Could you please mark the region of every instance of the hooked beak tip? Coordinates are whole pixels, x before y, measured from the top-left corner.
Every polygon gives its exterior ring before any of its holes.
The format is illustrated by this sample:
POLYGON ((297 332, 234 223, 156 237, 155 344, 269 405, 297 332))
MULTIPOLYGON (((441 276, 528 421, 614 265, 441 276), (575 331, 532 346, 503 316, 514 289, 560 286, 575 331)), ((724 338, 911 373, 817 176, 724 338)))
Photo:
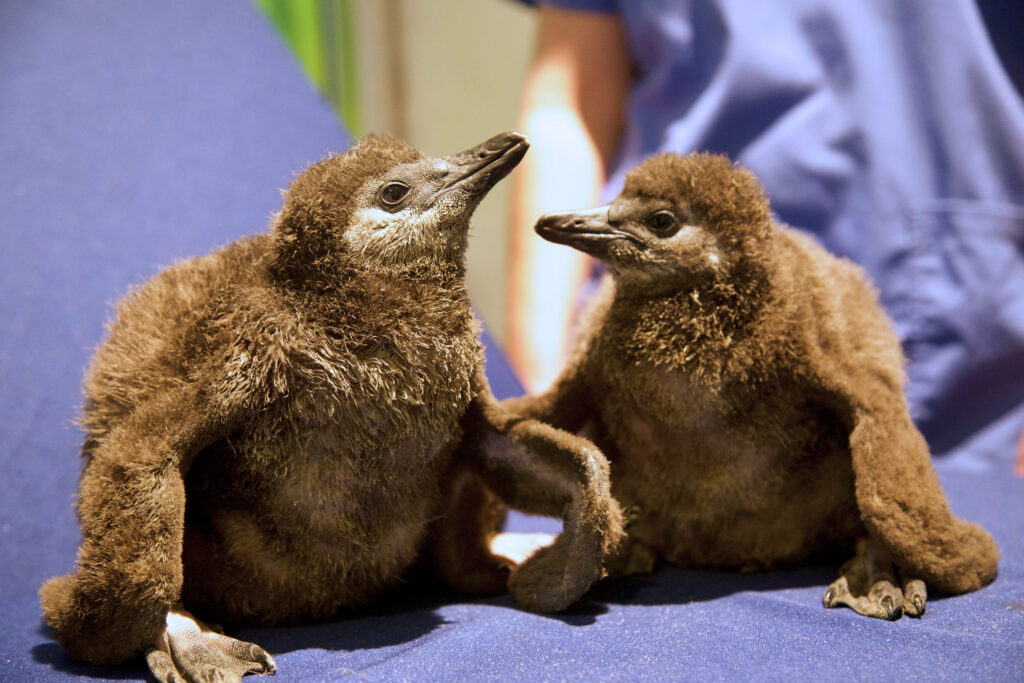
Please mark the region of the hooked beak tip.
POLYGON ((456 176, 448 186, 462 185, 474 193, 485 194, 507 175, 521 161, 529 147, 529 143, 525 137, 515 132, 505 132, 489 139, 472 148, 444 159, 456 172, 456 176))

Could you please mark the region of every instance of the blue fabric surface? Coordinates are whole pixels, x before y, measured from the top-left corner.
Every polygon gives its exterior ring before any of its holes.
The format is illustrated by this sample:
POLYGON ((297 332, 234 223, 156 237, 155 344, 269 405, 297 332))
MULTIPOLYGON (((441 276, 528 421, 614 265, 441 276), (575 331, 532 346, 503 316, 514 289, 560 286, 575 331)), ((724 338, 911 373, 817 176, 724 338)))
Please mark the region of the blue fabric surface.
MULTIPOLYGON (((1024 675, 1024 519, 1021 513, 1024 482, 1004 477, 960 473, 942 478, 956 513, 986 525, 1004 553, 997 582, 976 593, 950 598, 932 595, 923 619, 888 622, 861 617, 846 609, 824 610, 820 596, 835 574, 835 566, 817 566, 752 575, 659 569, 654 575, 602 583, 565 614, 541 616, 519 611, 508 596, 473 601, 451 594, 424 578, 416 578, 366 611, 341 616, 336 622, 288 628, 244 630, 237 635, 268 648, 278 663, 277 681, 328 680, 352 674, 370 680, 514 680, 518 681, 597 680, 935 680, 1020 681, 1024 675)), ((40 627, 34 595, 21 593, 5 604, 8 619, 3 629, 0 676, 6 680, 66 680, 76 674, 105 679, 145 677, 142 665, 100 669, 71 661, 40 627)))
MULTIPOLYGON (((287 51, 249 3, 159 3, 0 3, 0 411, 0 680, 141 679, 147 675, 141 661, 115 669, 86 666, 70 660, 41 624, 36 591, 45 578, 70 571, 79 539, 70 504, 77 484, 81 435, 73 423, 80 397, 80 377, 116 297, 176 259, 197 254, 263 228, 280 201, 276 190, 308 162, 348 144, 328 108, 307 85, 287 51)), ((999 580, 976 594, 932 601, 924 620, 887 623, 820 608, 821 595, 836 567, 818 566, 756 576, 661 570, 653 576, 601 584, 567 614, 541 617, 517 610, 508 596, 467 601, 418 576, 370 608, 321 625, 242 632, 271 651, 280 666, 276 680, 320 680, 355 674, 372 680, 751 679, 894 679, 1021 680, 1024 676, 1024 482, 1000 475, 943 476, 955 512, 992 530, 1004 551, 999 580)), ((519 392, 507 366, 490 348, 488 371, 499 396, 519 392)), ((516 516, 510 526, 521 531, 552 523, 516 516)))

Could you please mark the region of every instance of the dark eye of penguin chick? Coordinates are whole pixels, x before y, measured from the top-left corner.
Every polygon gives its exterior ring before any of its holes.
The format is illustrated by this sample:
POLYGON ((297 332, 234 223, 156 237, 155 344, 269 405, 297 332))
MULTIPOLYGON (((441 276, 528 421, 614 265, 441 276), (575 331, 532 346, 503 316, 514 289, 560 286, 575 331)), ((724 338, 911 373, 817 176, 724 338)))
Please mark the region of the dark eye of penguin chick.
POLYGON ((703 281, 721 281, 732 275, 739 262, 760 251, 750 246, 770 236, 770 215, 767 202, 753 176, 733 166, 726 157, 708 154, 678 155, 666 154, 651 158, 629 173, 622 193, 609 205, 588 210, 545 214, 537 223, 535 229, 546 240, 571 246, 599 259, 622 285, 635 284, 649 294, 673 290, 703 281))
POLYGON ((647 225, 655 235, 662 238, 666 238, 675 234, 678 230, 680 226, 676 218, 673 213, 667 210, 659 210, 649 216, 646 221, 647 225))
POLYGON ((385 185, 380 194, 380 201, 382 206, 387 210, 392 211, 396 211, 402 207, 402 200, 406 198, 411 188, 403 182, 396 181, 385 185))

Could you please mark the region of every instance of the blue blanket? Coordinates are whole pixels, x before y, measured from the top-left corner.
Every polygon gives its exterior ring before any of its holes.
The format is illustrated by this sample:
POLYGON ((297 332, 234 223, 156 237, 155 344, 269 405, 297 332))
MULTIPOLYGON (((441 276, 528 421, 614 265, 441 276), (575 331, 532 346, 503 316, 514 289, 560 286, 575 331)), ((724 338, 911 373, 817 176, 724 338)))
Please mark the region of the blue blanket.
MULTIPOLYGON (((326 105, 306 83, 286 49, 256 10, 245 2, 81 3, 52 1, 0 3, 0 378, 0 680, 147 677, 143 662, 108 669, 83 665, 68 658, 41 623, 36 591, 44 579, 71 570, 79 537, 71 506, 77 483, 81 435, 75 426, 81 377, 114 299, 176 259, 205 253, 240 236, 263 230, 281 201, 277 191, 305 164, 349 143, 326 105)), ((1001 473, 941 472, 954 512, 993 532, 1004 554, 998 581, 980 592, 955 598, 931 597, 924 619, 883 622, 821 607, 821 596, 837 567, 817 566, 757 575, 693 572, 661 568, 654 575, 602 583, 568 613, 543 617, 519 611, 508 596, 472 600, 450 593, 429 576, 417 575, 370 607, 315 626, 243 631, 240 636, 265 646, 279 662, 278 680, 329 679, 352 673, 370 679, 472 680, 711 679, 935 679, 1024 680, 1024 482, 1001 473)), ((520 392, 500 354, 489 344, 489 374, 499 397, 520 392)), ((510 524, 516 530, 552 528, 552 521, 514 516, 510 524)))

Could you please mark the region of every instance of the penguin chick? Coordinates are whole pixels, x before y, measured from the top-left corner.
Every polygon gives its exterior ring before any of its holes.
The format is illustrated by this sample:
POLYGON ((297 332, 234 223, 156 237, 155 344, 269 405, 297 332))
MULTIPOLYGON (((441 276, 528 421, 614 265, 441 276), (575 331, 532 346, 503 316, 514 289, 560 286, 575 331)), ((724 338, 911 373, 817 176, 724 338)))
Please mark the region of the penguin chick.
POLYGON ((86 378, 84 466, 76 508, 83 536, 75 573, 50 580, 40 590, 45 621, 72 656, 94 663, 120 662, 145 650, 152 673, 161 681, 219 679, 275 670, 272 658, 260 648, 216 633, 190 614, 232 624, 280 624, 331 616, 346 607, 363 603, 390 585, 423 553, 436 558, 441 575, 459 588, 490 591, 509 582, 520 604, 534 610, 560 610, 573 602, 600 576, 603 555, 621 535, 620 513, 609 493, 607 461, 589 442, 534 421, 510 420, 497 405, 484 377, 479 331, 464 286, 464 256, 471 213, 485 194, 517 164, 529 146, 520 135, 505 133, 461 154, 433 160, 391 137, 370 137, 346 153, 316 162, 294 180, 269 233, 241 240, 207 256, 185 261, 159 274, 123 300, 86 378), (552 544, 509 572, 486 548, 502 512, 494 496, 526 511, 566 517, 565 532, 552 544))
POLYGON ((583 320, 578 344, 566 368, 546 393, 503 403, 511 411, 575 432, 588 423, 612 467, 613 495, 636 517, 628 524, 629 550, 620 557, 617 572, 649 571, 658 556, 682 567, 760 569, 796 563, 825 548, 855 547, 856 555, 825 594, 825 607, 845 604, 865 615, 892 619, 924 612, 925 584, 948 594, 980 589, 996 576, 998 553, 992 538, 981 528, 952 517, 932 466, 928 447, 910 418, 903 394, 903 359, 899 342, 862 271, 847 260, 835 258, 799 232, 772 222, 768 202, 754 176, 718 155, 665 155, 648 160, 627 175, 623 191, 610 205, 586 211, 546 214, 535 230, 549 241, 570 245, 599 259, 609 272, 583 320))

